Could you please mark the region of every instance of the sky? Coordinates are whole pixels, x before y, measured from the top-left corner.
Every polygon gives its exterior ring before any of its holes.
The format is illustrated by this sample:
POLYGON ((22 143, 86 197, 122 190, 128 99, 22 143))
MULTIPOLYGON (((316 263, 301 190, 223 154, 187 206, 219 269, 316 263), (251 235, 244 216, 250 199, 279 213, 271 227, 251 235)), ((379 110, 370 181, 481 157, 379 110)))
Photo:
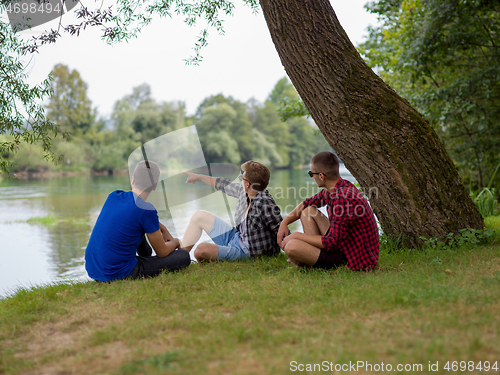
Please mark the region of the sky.
MULTIPOLYGON (((185 60, 193 55, 193 49, 201 26, 191 27, 184 24, 182 17, 155 20, 140 33, 138 38, 125 43, 109 45, 100 39, 101 31, 97 28, 89 28, 76 37, 65 35, 52 45, 41 47, 29 62, 27 70, 29 74, 28 83, 35 84, 45 79, 54 66, 60 63, 77 70, 88 85, 88 96, 101 117, 109 117, 115 102, 131 92, 133 87, 146 83, 151 86, 153 98, 159 102, 185 101, 188 116, 193 114, 198 106, 206 97, 220 93, 245 102, 251 98, 261 102, 265 101, 277 81, 286 75, 269 33, 262 12, 255 14, 240 1, 235 1, 237 5, 233 17, 227 18, 224 24, 225 35, 218 35, 217 30, 212 30, 207 45, 202 51, 203 60, 199 66, 186 65, 185 60)), ((354 45, 361 43, 367 33, 367 26, 376 24, 376 17, 364 9, 365 0, 330 0, 340 22, 354 45)), ((31 31, 22 32, 24 36, 40 35, 43 30, 57 27, 57 21, 51 21, 31 31)), ((71 12, 63 17, 63 24, 69 24, 73 18, 71 12)), ((90 7, 89 0, 83 0, 83 4, 90 7)))

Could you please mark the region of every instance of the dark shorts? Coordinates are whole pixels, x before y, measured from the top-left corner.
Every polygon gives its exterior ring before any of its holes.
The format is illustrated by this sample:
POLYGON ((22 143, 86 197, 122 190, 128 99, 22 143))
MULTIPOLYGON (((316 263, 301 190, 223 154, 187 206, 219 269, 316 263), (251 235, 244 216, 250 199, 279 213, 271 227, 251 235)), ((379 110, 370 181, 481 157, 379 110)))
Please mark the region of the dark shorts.
POLYGON ((157 276, 164 271, 170 272, 182 269, 190 265, 191 263, 189 252, 183 249, 179 249, 174 251, 167 256, 162 258, 156 256, 146 257, 137 256, 138 261, 132 272, 127 277, 127 279, 135 279, 145 277, 153 277, 157 276))
POLYGON ((152 256, 152 249, 144 237, 137 251, 138 255, 137 257, 138 262, 132 271, 127 277, 127 279, 135 279, 145 277, 154 277, 165 271, 174 271, 179 270, 188 266, 191 264, 191 259, 189 254, 186 250, 180 249, 174 251, 167 256, 162 258, 156 256, 152 256))
POLYGON ((339 250, 327 251, 322 249, 319 257, 317 261, 314 265, 313 268, 329 269, 336 268, 343 265, 347 264, 347 259, 344 253, 339 250))

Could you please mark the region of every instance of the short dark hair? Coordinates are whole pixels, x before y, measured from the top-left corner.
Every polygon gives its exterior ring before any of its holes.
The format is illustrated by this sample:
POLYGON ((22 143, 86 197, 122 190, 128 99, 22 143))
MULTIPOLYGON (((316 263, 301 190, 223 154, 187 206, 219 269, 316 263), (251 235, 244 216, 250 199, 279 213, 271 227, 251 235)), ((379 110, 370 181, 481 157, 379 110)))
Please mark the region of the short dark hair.
POLYGON ((267 187, 269 182, 270 176, 270 170, 266 166, 261 163, 253 161, 248 161, 241 165, 241 169, 246 173, 246 178, 251 184, 253 190, 260 191, 264 191, 267 187))
POLYGON ((328 179, 332 180, 337 178, 340 176, 339 171, 339 161, 335 154, 331 152, 325 151, 326 152, 321 152, 315 155, 311 159, 311 164, 314 164, 316 171, 314 172, 320 172, 326 175, 328 179))
POLYGON ((138 163, 135 169, 133 174, 134 180, 134 185, 141 190, 150 193, 157 185, 159 180, 160 172, 159 166, 154 162, 145 160, 138 163))

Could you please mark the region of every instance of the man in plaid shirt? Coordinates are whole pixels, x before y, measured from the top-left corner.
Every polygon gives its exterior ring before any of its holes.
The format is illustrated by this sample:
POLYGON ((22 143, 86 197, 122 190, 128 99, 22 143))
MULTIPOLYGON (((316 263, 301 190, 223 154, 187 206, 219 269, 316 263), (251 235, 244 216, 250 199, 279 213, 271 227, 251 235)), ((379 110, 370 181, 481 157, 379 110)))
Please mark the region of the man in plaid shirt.
POLYGON ((203 230, 211 237, 215 244, 200 243, 194 253, 195 258, 199 261, 229 260, 244 259, 260 255, 279 255, 280 249, 276 240, 279 227, 283 219, 279 208, 266 188, 269 182, 270 172, 268 168, 262 164, 254 161, 248 161, 241 166, 240 185, 222 177, 213 177, 187 172, 183 172, 188 176, 187 183, 194 183, 201 181, 230 196, 238 198, 235 214, 236 227, 233 227, 208 211, 197 211, 191 219, 182 241, 184 248, 189 251, 200 238, 203 230))
POLYGON ((311 169, 308 173, 322 189, 317 195, 305 200, 292 211, 281 223, 277 239, 280 246, 289 258, 289 262, 300 267, 304 265, 328 269, 346 265, 353 270, 369 270, 374 268, 378 262, 379 250, 379 240, 377 224, 372 210, 368 203, 356 187, 351 183, 341 178, 339 172, 339 163, 337 158, 332 152, 322 152, 311 158, 311 169), (299 219, 300 219, 305 233, 294 233, 288 236, 288 225, 299 219), (328 218, 317 209, 328 204, 328 218))

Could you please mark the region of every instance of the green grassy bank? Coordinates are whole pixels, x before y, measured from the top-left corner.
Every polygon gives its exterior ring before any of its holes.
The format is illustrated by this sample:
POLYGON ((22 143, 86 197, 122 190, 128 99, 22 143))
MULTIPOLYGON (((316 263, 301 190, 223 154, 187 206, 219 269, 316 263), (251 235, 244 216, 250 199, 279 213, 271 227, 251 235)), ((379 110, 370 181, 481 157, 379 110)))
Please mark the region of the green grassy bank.
POLYGON ((404 366, 416 373, 452 373, 452 360, 460 370, 460 361, 474 361, 474 368, 481 362, 482 370, 467 368, 466 373, 497 373, 491 367, 500 362, 500 217, 487 219, 487 225, 499 231, 483 245, 471 244, 452 249, 397 250, 384 245, 377 270, 369 273, 352 272, 345 269, 330 271, 300 271, 289 268, 285 257, 244 262, 196 265, 176 274, 164 274, 154 279, 105 283, 92 282, 52 286, 17 292, 14 296, 0 301, 0 374, 282 374, 310 369, 312 373, 335 373, 335 364, 353 373, 376 373, 376 365, 392 366, 391 373, 404 373, 404 366), (363 361, 357 372, 346 365, 363 361), (490 371, 485 371, 485 361, 489 361, 490 371), (429 371, 429 361, 434 367, 437 371, 429 371), (449 360, 450 372, 444 368, 449 360))

